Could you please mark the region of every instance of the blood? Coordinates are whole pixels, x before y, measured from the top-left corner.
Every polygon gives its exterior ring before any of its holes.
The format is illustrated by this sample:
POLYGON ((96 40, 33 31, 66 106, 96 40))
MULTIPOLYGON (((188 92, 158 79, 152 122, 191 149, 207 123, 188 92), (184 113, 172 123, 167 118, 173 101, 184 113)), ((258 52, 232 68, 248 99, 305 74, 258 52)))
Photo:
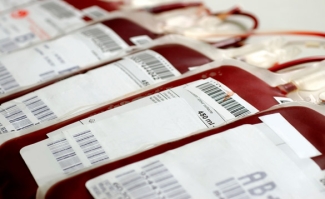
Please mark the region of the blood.
MULTIPOLYGON (((279 89, 270 86, 254 75, 246 71, 235 66, 222 66, 217 68, 213 68, 204 72, 175 81, 171 82, 159 87, 122 100, 76 117, 56 124, 52 126, 43 129, 8 141, 0 146, 0 159, 5 161, 0 164, 0 185, 2 188, 2 194, 8 198, 20 198, 24 197, 31 198, 35 196, 37 185, 19 153, 22 148, 28 145, 47 139, 46 134, 72 123, 118 106, 145 96, 170 88, 182 85, 197 80, 211 77, 228 86, 232 91, 236 93, 260 111, 265 110, 278 103, 273 96, 285 97, 279 89)), ((206 57, 197 52, 182 46, 168 45, 152 49, 161 54, 175 66, 179 70, 184 72, 188 66, 192 66, 200 63, 202 64, 211 61, 206 57)), ((83 197, 88 196, 87 192, 83 197)))
MULTIPOLYGON (((130 38, 135 36, 146 35, 152 39, 155 39, 163 35, 157 34, 150 31, 138 24, 129 20, 122 18, 117 18, 113 19, 107 20, 101 23, 110 28, 115 32, 129 45, 135 45, 131 42, 130 38)), ((70 77, 79 73, 83 73, 92 69, 108 64, 109 62, 100 65, 95 63, 94 62, 94 66, 90 68, 84 69, 70 73, 63 77, 57 78, 43 83, 28 89, 16 92, 10 95, 0 98, 0 104, 4 103, 39 89, 54 83, 64 78, 70 77)), ((176 47, 168 50, 170 51, 166 52, 166 56, 173 55, 176 59, 170 58, 176 61, 180 56, 174 56, 180 53, 184 55, 194 50, 187 49, 184 47, 176 47)), ((185 66, 191 63, 186 61, 185 60, 183 66, 179 66, 180 73, 188 71, 185 66)), ((198 65, 207 63, 207 61, 203 62, 195 61, 197 56, 194 56, 193 59, 188 59, 194 61, 193 64, 198 63, 198 65)), ((211 61, 211 59, 203 58, 203 59, 211 61)), ((195 65, 190 65, 193 66, 195 65)))
MULTIPOLYGON (((0 194, 2 194, 4 198, 35 198, 37 187, 37 185, 21 157, 19 152, 23 147, 37 142, 47 138, 46 134, 52 131, 49 129, 58 128, 62 125, 66 125, 72 122, 72 120, 66 120, 66 122, 58 124, 38 132, 16 138, 1 145, 0 148, 0 160, 2 160, 0 166, 0 194)), ((179 44, 169 44, 167 45, 163 45, 150 48, 154 51, 165 57, 180 73, 184 73, 188 71, 188 67, 199 66, 213 61, 199 52, 179 44)), ((126 31, 121 33, 125 39, 130 33, 126 31)), ((96 113, 102 112, 108 108, 106 107, 96 113)), ((113 24, 117 25, 118 21, 114 20, 113 24)))
MULTIPOLYGON (((325 116, 309 108, 296 106, 298 107, 289 107, 272 110, 250 116, 215 129, 207 131, 203 133, 191 136, 180 140, 165 144, 138 154, 128 158, 113 162, 80 174, 68 179, 66 179, 52 186, 46 194, 46 199, 67 198, 91 199, 92 197, 86 188, 85 183, 89 180, 103 174, 119 168, 163 153, 191 143, 192 142, 197 141, 206 137, 217 134, 229 129, 237 127, 244 124, 257 124, 261 122, 259 118, 261 116, 276 113, 280 113, 292 125, 313 145, 324 155, 325 149, 325 135, 324 131, 325 127, 325 116)), ((325 156, 322 155, 312 159, 323 169, 325 169, 325 156)))

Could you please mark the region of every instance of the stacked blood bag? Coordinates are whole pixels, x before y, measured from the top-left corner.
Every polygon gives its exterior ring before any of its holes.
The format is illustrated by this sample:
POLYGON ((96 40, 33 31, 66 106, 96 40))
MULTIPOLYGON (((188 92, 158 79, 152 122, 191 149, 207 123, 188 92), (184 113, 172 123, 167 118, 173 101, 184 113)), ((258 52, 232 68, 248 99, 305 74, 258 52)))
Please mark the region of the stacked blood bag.
POLYGON ((54 198, 136 199, 167 198, 176 199, 195 198, 228 199, 269 198, 325 198, 325 128, 325 33, 306 30, 302 31, 289 30, 269 32, 257 29, 262 21, 243 6, 220 10, 198 0, 120 0, 114 1, 98 0, 0 0, 0 198, 54 198))

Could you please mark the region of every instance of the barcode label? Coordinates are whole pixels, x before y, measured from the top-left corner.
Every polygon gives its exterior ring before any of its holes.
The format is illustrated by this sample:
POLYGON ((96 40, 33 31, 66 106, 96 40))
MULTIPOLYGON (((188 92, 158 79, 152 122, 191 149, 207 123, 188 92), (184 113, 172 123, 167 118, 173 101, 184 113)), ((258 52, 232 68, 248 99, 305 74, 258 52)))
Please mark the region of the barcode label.
POLYGON ((22 129, 27 128, 34 125, 22 111, 17 105, 13 105, 11 106, 0 111, 0 112, 9 122, 14 128, 18 131, 22 129))
POLYGON ((57 118, 57 117, 51 109, 37 96, 35 96, 33 97, 28 99, 23 101, 23 102, 27 107, 40 122, 48 121, 57 118))
POLYGON ((109 14, 109 12, 97 6, 92 6, 82 10, 85 14, 86 16, 90 17, 90 18, 95 20, 103 18, 108 16, 109 14))
POLYGON ((8 131, 0 122, 0 134, 8 133, 8 131))
POLYGON ((3 42, 0 42, 0 52, 5 53, 13 51, 19 48, 19 47, 14 41, 7 39, 9 40, 3 40, 3 42))
POLYGON ((251 114, 251 113, 246 107, 239 103, 230 96, 223 90, 219 87, 209 82, 207 82, 197 86, 195 87, 199 89, 210 97, 216 102, 224 108, 234 116, 237 117, 242 117, 251 114))
POLYGON ((168 67, 168 66, 155 56, 147 52, 141 52, 143 53, 138 53, 129 57, 131 59, 136 62, 140 64, 143 69, 155 80, 161 79, 165 79, 170 78, 175 76, 175 75, 168 67))
POLYGON ((131 37, 130 39, 135 45, 140 46, 151 42, 152 40, 149 36, 145 35, 143 35, 139 36, 131 37))
POLYGON ((96 19, 105 17, 105 14, 99 11, 95 10, 92 11, 87 14, 91 16, 91 18, 96 19))
POLYGON ((41 5, 41 9, 42 8, 47 11, 54 16, 59 19, 70 18, 75 17, 75 13, 62 5, 56 2, 46 2, 41 5))
POLYGON ((70 173, 78 170, 84 168, 84 166, 69 143, 65 138, 64 138, 48 144, 47 145, 51 152, 60 166, 64 172, 65 173, 70 173))
POLYGON ((247 199, 251 198, 249 196, 243 188, 237 181, 235 178, 230 178, 223 181, 216 183, 216 185, 224 197, 222 198, 229 199, 247 199))
POLYGON ((119 182, 133 198, 164 198, 175 199, 181 198, 187 199, 191 197, 179 183, 164 165, 160 161, 156 161, 142 167, 142 171, 141 174, 133 170, 124 173, 116 176, 119 182))
POLYGON ((40 76, 42 80, 47 80, 52 78, 58 74, 53 70, 51 71, 49 71, 38 75, 40 76))
POLYGON ((90 37, 95 44, 100 48, 103 53, 108 52, 115 52, 123 49, 122 46, 117 43, 109 34, 102 30, 96 27, 83 31, 82 32, 85 36, 90 37))
POLYGON ((18 87, 19 87, 19 84, 17 82, 8 70, 0 63, 0 85, 4 92, 6 92, 18 87))
POLYGON ((92 135, 91 131, 88 130, 77 134, 73 136, 80 147, 88 159, 91 163, 91 164, 95 164, 102 161, 109 159, 109 158, 105 151, 93 134, 92 135))

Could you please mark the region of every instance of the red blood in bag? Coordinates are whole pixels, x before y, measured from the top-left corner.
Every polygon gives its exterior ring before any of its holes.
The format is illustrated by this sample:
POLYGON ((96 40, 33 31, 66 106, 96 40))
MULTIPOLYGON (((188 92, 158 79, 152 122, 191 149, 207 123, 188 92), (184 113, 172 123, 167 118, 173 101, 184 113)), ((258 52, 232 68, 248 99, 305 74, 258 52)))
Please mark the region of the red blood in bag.
MULTIPOLYGON (((80 10, 88 8, 92 6, 97 6, 107 11, 112 11, 119 10, 121 6, 125 4, 123 0, 118 1, 92 0, 66 0, 64 1, 68 3, 71 5, 80 10)), ((176 9, 180 9, 182 8, 201 5, 201 3, 197 2, 181 2, 177 3, 173 3, 156 6, 148 9, 146 8, 147 11, 153 13, 159 13, 176 9)))
MULTIPOLYGON (((265 115, 276 113, 279 113, 292 125, 313 145, 323 154, 325 153, 325 132, 324 134, 325 126, 325 116, 311 109, 304 107, 286 107, 264 112, 241 119, 221 127, 196 135, 173 142, 165 144, 133 156, 129 158, 127 158, 108 164, 102 166, 80 174, 68 179, 66 179, 56 184, 50 188, 46 195, 46 199, 67 198, 89 199, 93 198, 85 187, 85 183, 89 180, 103 174, 133 163, 146 159, 155 155, 161 154, 167 151, 172 150, 190 143, 209 136, 214 135, 229 129, 237 127, 244 124, 256 124, 261 123, 259 117, 265 115), (71 189, 71 185, 73 185, 73 189, 71 189)), ((323 169, 325 169, 325 154, 314 158, 311 158, 323 169)))
POLYGON ((119 9, 122 4, 123 6, 123 1, 113 1, 95 0, 64 0, 71 5, 80 10, 88 8, 92 6, 97 6, 107 11, 112 11, 117 10, 119 9))
MULTIPOLYGON (((62 125, 64 126, 72 122, 71 119, 64 122, 45 129, 38 132, 16 138, 1 145, 0 146, 0 158, 1 162, 0 167, 0 194, 5 198, 34 198, 36 193, 37 185, 19 153, 20 149, 28 145, 38 142, 47 138, 46 134, 52 131, 51 129, 55 129, 62 125), (2 164, 6 162, 9 164, 2 164)), ((166 45, 161 45, 150 49, 158 53, 167 59, 180 73, 184 73, 188 71, 188 67, 195 66, 199 66, 211 62, 211 59, 194 50, 178 44, 170 44, 166 45)), ((127 38, 131 33, 130 29, 125 29, 121 28, 120 30, 123 38, 127 38)), ((119 20, 109 21, 112 27, 118 26, 119 20)), ((106 107, 99 112, 106 110, 106 107)))
MULTIPOLYGON (((47 138, 46 134, 64 126, 95 114, 97 114, 114 107, 132 101, 137 98, 145 96, 170 88, 186 84, 187 83, 204 78, 211 77, 219 81, 229 87, 232 91, 236 93, 260 111, 267 109, 274 105, 278 104, 273 97, 275 96, 284 97, 280 90, 270 86, 257 77, 246 71, 234 66, 223 66, 218 68, 213 69, 182 79, 166 84, 157 88, 132 97, 130 97, 115 103, 95 110, 49 127, 8 141, 1 146, 0 147, 0 160, 6 160, 1 166, 0 164, 1 186, 7 185, 3 191, 6 196, 14 197, 28 196, 33 197, 36 191, 37 187, 36 183, 20 155, 19 152, 23 147, 43 140, 47 138)), ((182 70, 191 63, 192 66, 195 65, 192 61, 195 54, 201 62, 205 62, 209 61, 207 58, 201 55, 197 54, 193 50, 187 51, 186 55, 178 52, 185 52, 183 51, 185 50, 179 51, 174 46, 164 47, 161 51, 158 46, 154 50, 163 56, 173 64, 177 69, 182 70), (174 53, 178 51, 177 55, 174 53)))
MULTIPOLYGON (((131 42, 130 38, 136 36, 146 35, 150 37, 151 39, 155 39, 162 35, 159 35, 150 31, 138 24, 129 20, 122 18, 117 18, 113 19, 107 20, 101 23, 110 28, 116 33, 129 45, 135 45, 131 42)), ((12 94, 7 96, 0 99, 0 104, 14 99, 31 92, 49 85, 63 78, 61 77, 60 79, 56 79, 52 80, 40 85, 21 91, 12 94)), ((68 76, 72 76, 78 73, 83 72, 90 70, 89 67, 88 69, 84 69, 68 74, 68 76)), ((92 69, 96 67, 102 66, 108 64, 106 63, 104 64, 103 64, 92 67, 92 69)), ((63 77, 67 79, 67 76, 63 77)))

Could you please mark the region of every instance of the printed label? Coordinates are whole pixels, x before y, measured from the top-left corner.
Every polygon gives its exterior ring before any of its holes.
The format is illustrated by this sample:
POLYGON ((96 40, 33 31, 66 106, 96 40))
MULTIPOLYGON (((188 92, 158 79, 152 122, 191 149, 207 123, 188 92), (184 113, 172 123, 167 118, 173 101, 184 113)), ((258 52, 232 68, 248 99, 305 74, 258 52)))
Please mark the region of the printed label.
POLYGON ((18 6, 20 6, 26 4, 30 2, 37 1, 35 0, 0 0, 0 12, 12 9, 18 6))
POLYGON ((83 13, 88 17, 94 20, 97 20, 102 19, 109 16, 109 12, 105 10, 98 6, 92 6, 82 10, 83 13))
POLYGON ((134 44, 138 46, 142 46, 143 45, 151 42, 152 40, 149 36, 145 35, 143 35, 141 36, 131 37, 130 39, 134 44))
POLYGON ((94 65, 101 60, 108 59, 128 47, 128 45, 113 31, 102 24, 97 24, 83 29, 75 33, 50 42, 49 42, 11 54, 2 57, 0 64, 0 74, 4 74, 0 78, 0 88, 2 88, 1 92, 5 93, 21 87, 34 85, 40 82, 49 80, 59 75, 62 75, 73 72, 82 68, 94 65))
POLYGON ((171 65, 164 57, 157 53, 151 50, 148 50, 141 52, 128 56, 123 60, 116 63, 116 65, 133 79, 136 83, 142 87, 154 84, 173 77, 179 76, 181 75, 174 66, 171 65))
MULTIPOLYGON (((160 161, 155 161, 147 164, 143 166, 137 170, 130 170, 120 174, 116 176, 117 182, 113 184, 107 180, 100 183, 101 188, 104 189, 111 190, 105 193, 112 198, 156 198, 168 198, 172 199, 183 198, 192 198, 177 180, 160 161)), ((102 190, 98 190, 98 187, 94 187, 95 191, 99 194, 102 190)))
MULTIPOLYGON (((78 113, 88 107, 119 97, 137 90, 145 86, 155 83, 155 82, 148 73, 142 70, 141 65, 129 59, 116 62, 91 71, 83 75, 75 76, 44 88, 27 95, 6 103, 9 106, 16 104, 21 103, 22 111, 31 113, 37 120, 37 122, 24 127, 24 129, 43 122, 78 113), (144 76, 144 80, 140 78, 144 76)), ((167 60, 154 51, 146 51, 132 55, 140 60, 141 60, 142 55, 149 53, 152 55, 152 61, 165 66, 167 70, 177 71, 167 60)), ((5 128, 14 130, 9 123, 5 128)), ((9 81, 10 81, 10 78, 5 78, 9 81)), ((180 74, 174 72, 175 75, 180 74)))
POLYGON ((322 193, 313 185, 308 177, 284 154, 259 131, 254 127, 249 125, 245 125, 224 132, 192 143, 176 149, 121 168, 97 177, 87 182, 86 186, 94 198, 108 199, 109 198, 118 198, 118 196, 126 196, 133 199, 149 194, 153 197, 170 198, 180 198, 176 196, 184 196, 184 198, 209 198, 213 199, 258 198, 320 198, 324 197, 324 193, 322 193), (152 173, 145 170, 149 167, 157 172, 152 173), (162 190, 160 186, 160 182, 166 180, 162 190), (169 188, 169 192, 164 190, 165 186, 169 188), (178 191, 171 191, 174 189, 178 191))
MULTIPOLYGON (((222 124, 226 121, 220 115, 219 110, 214 109, 209 103, 199 97, 200 93, 198 95, 194 94, 187 89, 193 85, 200 85, 209 82, 218 83, 216 80, 210 79, 198 81, 161 92, 141 99, 117 108, 102 113, 83 120, 78 125, 62 130, 63 133, 56 139, 51 136, 51 143, 65 138, 69 143, 84 166, 87 167, 98 161, 112 160, 150 148, 158 144, 190 135, 189 134, 201 129, 214 127, 222 124), (94 157, 96 157, 96 161, 91 160, 83 147, 76 138, 85 132, 95 141, 90 144, 95 144, 94 157), (155 129, 153 133, 151 129, 155 129)), ((41 164, 33 162, 24 158, 37 182, 50 180, 49 176, 43 176, 47 167, 51 167, 49 163, 53 164, 55 157, 49 155, 44 159, 51 159, 47 162, 42 162, 43 173, 39 173, 37 169, 41 164)), ((28 154, 36 153, 34 150, 46 150, 42 141, 28 149, 28 154)), ((54 172, 58 175, 66 172, 58 169, 54 172)), ((77 163, 71 161, 71 168, 77 163)), ((88 138, 84 141, 88 144, 88 138)), ((22 156, 30 156, 26 154, 22 156)))
POLYGON ((176 139, 187 135, 198 130, 205 128, 204 124, 200 121, 187 103, 182 98, 174 98, 161 103, 148 105, 138 109, 129 111, 119 115, 101 120, 91 121, 91 123, 64 130, 63 135, 51 137, 51 139, 26 147, 22 152, 22 156, 30 169, 36 181, 39 185, 54 178, 67 173, 73 172, 81 168, 90 166, 106 160, 114 160, 123 156, 132 154, 139 150, 141 151, 154 145, 165 142, 171 139, 176 139), (38 157, 44 160, 37 163, 30 157, 34 157, 37 152, 38 157), (61 148, 54 150, 48 147, 61 142, 65 143, 54 145, 61 148), (152 129, 156 129, 152 135, 147 135, 152 129), (57 164, 53 167, 47 164, 57 164), (61 152, 56 153, 56 150, 61 152), (51 173, 51 176, 47 175, 51 173))
POLYGON ((249 104, 244 100, 234 93, 228 88, 220 83, 210 78, 203 82, 198 82, 187 87, 186 89, 195 94, 203 100, 207 102, 211 106, 220 113, 221 117, 226 121, 232 119, 246 116, 250 114, 258 112, 258 110, 249 104))
POLYGON ((10 12, 0 16, 0 53, 6 53, 20 49, 42 41, 47 40, 60 35, 79 28, 85 26, 86 22, 82 18, 82 13, 65 2, 60 0, 49 0, 45 1, 39 1, 31 5, 10 12))

